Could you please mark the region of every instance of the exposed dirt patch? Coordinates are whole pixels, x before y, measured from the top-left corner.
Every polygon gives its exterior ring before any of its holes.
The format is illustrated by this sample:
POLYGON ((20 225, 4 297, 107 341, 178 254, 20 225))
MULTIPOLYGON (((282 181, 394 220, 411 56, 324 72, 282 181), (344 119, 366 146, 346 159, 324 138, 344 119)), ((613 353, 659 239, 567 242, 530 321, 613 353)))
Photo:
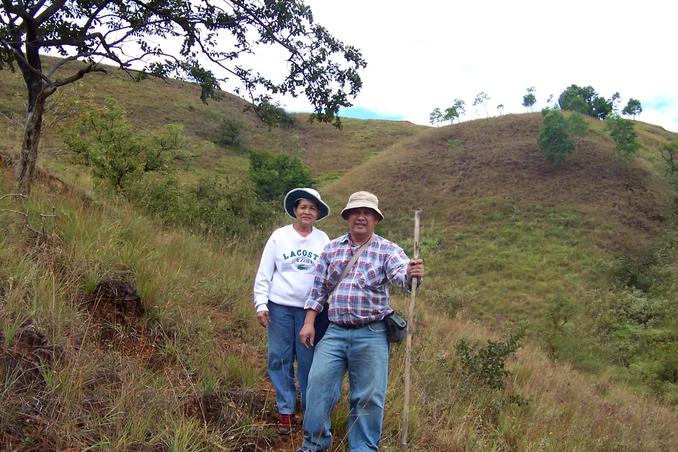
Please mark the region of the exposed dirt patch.
POLYGON ((80 303, 87 308, 98 327, 94 331, 94 335, 101 348, 111 350, 117 350, 144 363, 151 369, 161 369, 173 363, 173 357, 161 352, 167 336, 161 330, 143 319, 145 310, 141 299, 132 283, 121 279, 106 279, 99 283, 92 294, 85 294, 80 296, 80 303))
MULTIPOLYGON (((23 369, 29 373, 28 378, 40 378, 40 366, 51 366, 56 360, 62 358, 63 354, 63 350, 59 347, 49 343, 48 339, 30 319, 25 322, 17 329, 11 342, 4 351, 5 364, 16 364, 21 363, 23 369)), ((4 338, 0 337, 0 343, 4 342, 4 338)))
POLYGON ((28 320, 16 330, 9 344, 3 343, 8 338, 0 337, 0 375, 7 393, 0 408, 0 450, 57 450, 52 437, 45 433, 49 421, 45 415, 46 403, 42 395, 47 388, 41 370, 52 365, 63 356, 63 351, 58 347, 49 343, 48 339, 32 321, 28 320), (25 438, 31 438, 30 444, 26 445, 25 438))
POLYGON ((84 298, 84 302, 88 304, 93 314, 96 318, 106 320, 112 323, 127 323, 129 318, 138 318, 142 316, 145 311, 140 297, 131 283, 120 279, 107 279, 100 282, 95 289, 93 294, 84 298))
POLYGON ((233 450, 246 451, 271 450, 276 439, 272 430, 266 425, 274 425, 270 422, 261 423, 263 419, 270 420, 272 415, 267 412, 267 391, 242 389, 232 389, 216 393, 196 395, 186 398, 181 405, 184 415, 198 419, 202 423, 230 435, 229 440, 233 441, 233 450), (236 427, 240 425, 251 425, 249 429, 242 431, 236 427))

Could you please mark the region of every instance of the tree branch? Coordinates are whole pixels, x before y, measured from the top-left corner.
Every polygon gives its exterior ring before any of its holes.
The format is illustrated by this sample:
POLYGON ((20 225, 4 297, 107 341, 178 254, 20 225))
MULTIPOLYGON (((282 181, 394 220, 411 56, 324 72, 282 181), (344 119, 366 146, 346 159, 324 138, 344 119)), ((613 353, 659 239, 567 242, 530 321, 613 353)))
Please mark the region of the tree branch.
POLYGON ((36 25, 39 26, 43 24, 47 20, 51 18, 58 10, 64 6, 66 0, 55 0, 52 4, 45 9, 42 13, 35 18, 36 25))
MULTIPOLYGON (((45 74, 40 70, 32 66, 27 59, 21 50, 13 46, 9 46, 9 47, 15 55, 19 64, 25 66, 25 68, 29 70, 36 75, 37 75, 47 83, 52 84, 51 80, 45 76, 45 74)), ((4 46, 5 42, 6 41, 2 41, 4 46)))
POLYGON ((79 70, 74 74, 69 77, 62 79, 57 80, 52 84, 55 88, 69 84, 74 82, 84 77, 87 73, 94 72, 101 72, 106 73, 105 69, 101 68, 95 63, 89 63, 86 67, 79 70))

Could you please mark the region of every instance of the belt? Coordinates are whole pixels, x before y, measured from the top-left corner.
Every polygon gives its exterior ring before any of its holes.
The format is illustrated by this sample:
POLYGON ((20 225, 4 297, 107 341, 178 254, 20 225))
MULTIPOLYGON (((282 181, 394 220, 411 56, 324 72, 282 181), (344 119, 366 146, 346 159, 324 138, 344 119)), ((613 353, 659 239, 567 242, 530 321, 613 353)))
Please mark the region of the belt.
POLYGON ((355 324, 341 324, 334 322, 329 322, 331 323, 345 329, 356 329, 360 328, 376 323, 383 322, 383 320, 379 320, 379 321, 370 322, 363 324, 359 324, 353 325, 355 324))

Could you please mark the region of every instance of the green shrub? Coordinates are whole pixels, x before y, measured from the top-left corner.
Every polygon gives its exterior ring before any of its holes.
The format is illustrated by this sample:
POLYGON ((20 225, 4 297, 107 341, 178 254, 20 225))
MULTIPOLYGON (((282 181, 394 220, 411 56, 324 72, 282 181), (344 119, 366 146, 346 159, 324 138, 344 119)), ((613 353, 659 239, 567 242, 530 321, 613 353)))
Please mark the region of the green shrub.
POLYGON ((274 127, 293 128, 296 124, 296 120, 280 106, 267 102, 262 102, 255 107, 256 114, 261 118, 263 122, 267 124, 269 128, 274 127))
POLYGON ((106 99, 104 108, 97 110, 88 110, 82 113, 81 118, 70 127, 66 128, 63 133, 66 144, 80 163, 90 166, 95 178, 117 191, 122 191, 130 180, 141 178, 141 173, 166 170, 176 150, 183 146, 182 125, 169 125, 150 131, 139 131, 129 121, 125 111, 114 99, 106 99))
POLYGON ((637 140, 637 135, 634 129, 634 125, 632 121, 621 117, 617 115, 610 115, 605 121, 606 129, 616 145, 616 149, 620 157, 624 160, 631 160, 640 146, 637 140))
POLYGON ((557 298, 549 303, 547 318, 548 323, 545 334, 546 350, 551 358, 558 358, 561 351, 566 344, 566 334, 565 327, 569 322, 573 315, 574 311, 574 305, 569 299, 561 298, 557 298))
POLYGON ((242 122, 233 118, 224 118, 219 127, 217 143, 225 146, 238 147, 242 146, 244 142, 243 127, 242 122))
POLYGON ((234 181, 220 181, 214 178, 202 178, 191 191, 192 202, 192 224, 194 229, 206 234, 240 234, 245 232, 244 226, 248 223, 253 206, 254 196, 252 188, 246 184, 239 184, 234 181))
POLYGON ((560 110, 550 109, 545 112, 543 125, 539 132, 538 141, 539 146, 545 158, 550 161, 557 164, 566 158, 571 153, 574 148, 574 142, 570 136, 565 118, 560 110))
POLYGON ((290 156, 283 154, 273 155, 261 152, 254 152, 250 154, 250 176, 256 187, 256 192, 261 200, 268 201, 281 200, 284 194, 293 188, 298 187, 311 187, 315 183, 308 169, 299 158, 290 156))
POLYGON ((481 386, 496 390, 501 390, 505 388, 506 382, 506 378, 510 375, 509 371, 505 369, 505 359, 520 347, 520 340, 524 335, 524 329, 520 328, 516 333, 510 334, 508 338, 496 342, 492 341, 488 341, 487 345, 482 347, 477 343, 470 343, 465 338, 458 341, 455 348, 457 356, 461 364, 463 373, 472 380, 481 386))

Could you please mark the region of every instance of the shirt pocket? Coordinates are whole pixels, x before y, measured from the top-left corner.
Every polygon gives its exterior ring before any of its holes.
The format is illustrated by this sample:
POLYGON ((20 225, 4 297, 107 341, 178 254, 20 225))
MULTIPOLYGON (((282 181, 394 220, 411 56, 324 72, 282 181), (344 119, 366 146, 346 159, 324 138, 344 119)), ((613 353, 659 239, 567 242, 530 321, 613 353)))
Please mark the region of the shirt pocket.
POLYGON ((347 265, 348 261, 332 261, 328 266, 327 275, 327 279, 332 288, 341 281, 339 281, 342 272, 345 266, 347 265))
POLYGON ((375 289, 382 286, 385 278, 384 276, 383 269, 379 266, 374 265, 371 261, 363 261, 358 269, 360 275, 359 277, 360 283, 362 287, 375 289))

